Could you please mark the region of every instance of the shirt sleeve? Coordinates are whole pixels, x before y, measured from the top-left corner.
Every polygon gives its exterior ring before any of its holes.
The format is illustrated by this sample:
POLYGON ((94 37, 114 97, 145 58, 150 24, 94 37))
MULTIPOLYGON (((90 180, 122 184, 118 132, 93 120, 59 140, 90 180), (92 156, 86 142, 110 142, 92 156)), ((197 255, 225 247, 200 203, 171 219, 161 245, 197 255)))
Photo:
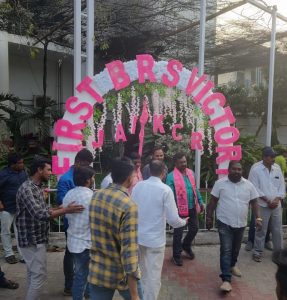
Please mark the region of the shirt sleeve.
POLYGON ((253 200, 259 197, 259 195, 254 185, 250 182, 250 200, 253 200))
POLYGON ((137 204, 133 204, 127 211, 123 213, 121 220, 120 233, 121 255, 121 260, 123 268, 126 274, 132 276, 136 278, 140 278, 140 274, 138 264, 138 243, 137 238, 138 232, 137 227, 138 229, 138 219, 137 204))
POLYGON ((251 167, 250 173, 249 174, 248 179, 255 187, 259 195, 259 197, 264 197, 265 195, 263 191, 259 188, 260 184, 259 183, 259 177, 256 170, 258 169, 255 167, 251 167))
POLYGON ((39 205, 37 200, 35 199, 33 194, 31 190, 27 188, 24 191, 23 189, 19 195, 17 193, 17 198, 20 198, 23 206, 26 208, 30 215, 36 219, 41 221, 45 221, 50 219, 50 214, 48 210, 48 208, 44 209, 39 205))
POLYGON ((178 214, 178 209, 177 209, 174 197, 174 195, 170 187, 164 197, 164 209, 167 221, 168 224, 174 228, 177 228, 182 227, 186 225, 186 221, 180 218, 178 214))
POLYGON ((279 185, 278 189, 278 193, 277 197, 279 197, 283 199, 284 199, 286 194, 285 191, 285 182, 282 172, 278 172, 279 174, 280 185, 279 185))
POLYGON ((211 194, 213 196, 217 198, 219 198, 220 194, 219 185, 218 181, 216 181, 212 189, 211 194))
POLYGON ((196 188, 197 197, 200 205, 203 205, 203 201, 200 191, 196 188))
POLYGON ((173 175, 174 174, 170 173, 167 175, 166 181, 166 185, 168 185, 171 189, 174 195, 175 195, 175 189, 173 175))

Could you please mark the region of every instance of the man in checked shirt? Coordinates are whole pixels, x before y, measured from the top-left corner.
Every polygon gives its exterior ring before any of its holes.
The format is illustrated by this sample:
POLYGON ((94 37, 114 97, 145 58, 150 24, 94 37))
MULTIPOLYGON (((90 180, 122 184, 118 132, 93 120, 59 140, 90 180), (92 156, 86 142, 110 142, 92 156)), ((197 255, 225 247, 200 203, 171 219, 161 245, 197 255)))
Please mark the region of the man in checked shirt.
POLYGON ((47 273, 46 254, 46 244, 48 244, 49 222, 51 219, 66 214, 75 213, 83 211, 84 207, 78 204, 70 204, 66 207, 53 208, 49 208, 45 202, 43 190, 43 183, 48 181, 51 174, 51 164, 49 160, 41 157, 37 157, 31 162, 30 173, 31 177, 26 180, 20 187, 16 196, 16 224, 18 232, 18 243, 27 267, 27 290, 25 300, 38 300, 40 296, 42 288, 45 282, 47 273))
POLYGON ((134 167, 131 161, 125 157, 121 159, 115 159, 112 164, 111 173, 113 181, 106 189, 101 189, 93 195, 90 207, 90 222, 92 246, 90 252, 89 279, 90 296, 91 300, 112 300, 116 288, 122 297, 127 300, 137 300, 142 299, 141 289, 139 285, 138 250, 137 232, 138 220, 137 205, 130 197, 128 190, 132 182, 134 173, 134 167))

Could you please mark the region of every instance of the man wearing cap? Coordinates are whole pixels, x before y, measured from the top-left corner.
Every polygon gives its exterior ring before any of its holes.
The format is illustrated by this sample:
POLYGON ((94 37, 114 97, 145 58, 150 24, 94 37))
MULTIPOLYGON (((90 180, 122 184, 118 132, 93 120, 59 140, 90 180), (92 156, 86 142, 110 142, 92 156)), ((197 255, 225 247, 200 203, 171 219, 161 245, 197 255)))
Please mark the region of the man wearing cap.
POLYGON ((262 161, 254 165, 250 170, 249 179, 255 186, 260 196, 258 202, 260 209, 260 214, 262 218, 262 230, 256 231, 255 236, 253 257, 254 261, 259 262, 261 261, 269 219, 271 222, 271 231, 274 250, 280 250, 282 247, 282 203, 285 196, 285 182, 280 168, 276 165, 274 165, 276 153, 274 151, 271 147, 264 147, 262 154, 262 161))

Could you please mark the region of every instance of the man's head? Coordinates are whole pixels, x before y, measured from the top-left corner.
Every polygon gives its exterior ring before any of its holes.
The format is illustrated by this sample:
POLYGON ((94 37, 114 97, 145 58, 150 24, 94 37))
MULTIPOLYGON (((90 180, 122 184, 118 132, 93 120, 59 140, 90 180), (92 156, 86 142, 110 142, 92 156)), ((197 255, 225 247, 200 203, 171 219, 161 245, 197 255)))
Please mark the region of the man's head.
POLYGON ((111 167, 111 175, 113 182, 113 183, 117 184, 122 185, 127 188, 131 187, 133 177, 134 175, 134 166, 132 162, 129 158, 125 157, 121 158, 117 158, 113 160, 111 167))
POLYGON ((162 161, 158 160, 152 160, 149 165, 150 167, 150 172, 151 176, 158 177, 162 179, 164 175, 165 167, 164 163, 162 161))
POLYGON ((88 150, 84 148, 77 153, 75 157, 75 161, 74 165, 77 167, 82 166, 89 166, 93 161, 93 157, 92 153, 88 150))
POLYGON ((24 161, 22 157, 19 154, 15 153, 12 153, 8 154, 8 166, 13 170, 17 172, 19 172, 23 170, 24 168, 24 161))
POLYGON ((242 176, 242 167, 240 162, 238 161, 231 161, 229 162, 228 171, 228 177, 230 180, 231 181, 235 183, 240 181, 242 176))
POLYGON ((36 156, 31 163, 30 171, 30 175, 40 182, 46 182, 49 180, 51 173, 52 175, 51 162, 47 158, 36 156))
POLYGON ((275 158, 277 154, 273 149, 274 148, 270 147, 266 146, 268 147, 264 147, 262 151, 262 156, 263 162, 265 166, 270 167, 274 164, 275 160, 275 158))
POLYGON ((283 249, 274 253, 272 258, 274 263, 277 264, 278 268, 277 271, 275 275, 277 284, 276 289, 278 300, 286 300, 287 298, 287 249, 283 249))
POLYGON ((187 160, 185 154, 183 152, 179 152, 175 154, 173 158, 174 164, 177 169, 181 172, 184 172, 187 167, 187 160))
POLYGON ((134 165, 136 171, 137 170, 141 167, 141 159, 140 155, 136 152, 132 152, 129 157, 132 161, 134 165))
POLYGON ((92 188, 94 184, 94 178, 95 172, 93 168, 89 166, 84 167, 82 166, 75 168, 73 174, 73 180, 76 186, 80 186, 85 187, 92 188))
POLYGON ((162 146, 156 146, 153 148, 152 155, 152 160, 157 160, 164 161, 164 152, 162 146))

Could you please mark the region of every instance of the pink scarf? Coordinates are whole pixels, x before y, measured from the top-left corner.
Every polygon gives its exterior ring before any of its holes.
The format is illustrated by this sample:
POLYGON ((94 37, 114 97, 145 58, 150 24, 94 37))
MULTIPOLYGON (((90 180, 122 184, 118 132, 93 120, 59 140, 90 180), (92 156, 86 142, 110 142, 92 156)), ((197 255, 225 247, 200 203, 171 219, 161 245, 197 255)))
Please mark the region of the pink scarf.
POLYGON ((132 183, 129 189, 128 189, 131 194, 132 190, 134 187, 138 182, 143 180, 142 175, 139 167, 135 172, 135 175, 134 175, 132 183))
MULTIPOLYGON (((173 173, 174 177, 174 181, 176 196, 177 203, 179 214, 179 215, 183 217, 187 217, 189 215, 188 204, 187 193, 185 185, 184 178, 181 172, 176 168, 175 167, 173 173)), ((195 199, 195 204, 197 213, 200 213, 200 208, 197 194, 195 181, 192 170, 186 168, 186 173, 191 184, 193 191, 195 199)))

